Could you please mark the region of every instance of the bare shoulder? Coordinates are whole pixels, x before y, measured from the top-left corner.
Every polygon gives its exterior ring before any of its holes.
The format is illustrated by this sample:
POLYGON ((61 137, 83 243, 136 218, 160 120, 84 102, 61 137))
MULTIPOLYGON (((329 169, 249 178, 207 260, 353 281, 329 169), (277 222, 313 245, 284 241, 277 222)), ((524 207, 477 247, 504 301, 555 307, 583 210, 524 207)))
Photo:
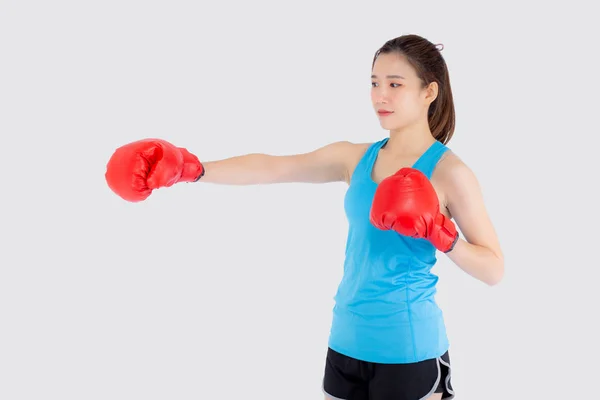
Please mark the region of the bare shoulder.
POLYGON ((368 149, 373 143, 368 142, 366 143, 360 143, 346 142, 347 144, 344 157, 346 172, 345 182, 349 184, 352 176, 356 167, 360 160, 368 149))
POLYGON ((324 145, 311 151, 303 153, 281 156, 269 156, 269 170, 275 171, 276 178, 272 181, 279 182, 302 182, 315 183, 338 182, 342 181, 349 182, 349 178, 352 173, 353 167, 369 145, 367 144, 358 144, 347 141, 335 141, 324 145))
POLYGON ((372 142, 362 143, 354 143, 348 142, 349 144, 347 150, 347 154, 350 165, 356 165, 363 156, 369 147, 374 144, 372 142))
POLYGON ((470 166, 466 163, 455 153, 449 150, 441 159, 432 176, 432 181, 436 187, 441 191, 441 197, 450 214, 456 214, 458 209, 481 200, 482 196, 481 190, 477 176, 470 166))
POLYGON ((448 150, 442 157, 434 171, 434 175, 437 180, 444 181, 453 180, 463 175, 468 173, 472 173, 470 168, 458 155, 451 150, 448 150))
POLYGON ((358 162, 367 149, 372 143, 355 143, 348 141, 337 141, 326 145, 308 154, 323 157, 329 159, 334 159, 348 167, 349 167, 358 162))
POLYGON ((338 141, 330 144, 326 146, 333 150, 336 150, 344 154, 344 156, 355 157, 359 154, 359 159, 372 143, 358 143, 347 141, 338 141))
POLYGON ((479 185, 475 173, 457 154, 450 150, 448 150, 441 159, 436 167, 432 176, 432 181, 436 187, 442 192, 440 197, 442 197, 446 206, 450 206, 453 201, 458 201, 462 196, 467 196, 474 191, 479 191, 479 185))
POLYGON ((371 142, 361 142, 357 143, 348 141, 339 141, 328 144, 318 151, 322 152, 322 156, 331 159, 336 159, 343 169, 343 178, 342 180, 349 184, 355 168, 367 150, 373 143, 371 142))

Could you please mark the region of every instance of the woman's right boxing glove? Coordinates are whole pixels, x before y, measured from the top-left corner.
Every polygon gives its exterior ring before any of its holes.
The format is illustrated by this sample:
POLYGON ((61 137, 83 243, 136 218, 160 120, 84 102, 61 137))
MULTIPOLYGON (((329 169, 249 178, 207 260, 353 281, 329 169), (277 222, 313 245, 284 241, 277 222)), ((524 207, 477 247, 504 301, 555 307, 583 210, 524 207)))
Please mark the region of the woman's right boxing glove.
POLYGON ((113 154, 108 162, 105 177, 107 184, 112 191, 126 201, 137 202, 145 200, 155 188, 168 187, 180 182, 196 182, 204 173, 204 169, 199 159, 184 148, 179 148, 164 140, 158 139, 145 139, 127 144, 117 149, 113 154))

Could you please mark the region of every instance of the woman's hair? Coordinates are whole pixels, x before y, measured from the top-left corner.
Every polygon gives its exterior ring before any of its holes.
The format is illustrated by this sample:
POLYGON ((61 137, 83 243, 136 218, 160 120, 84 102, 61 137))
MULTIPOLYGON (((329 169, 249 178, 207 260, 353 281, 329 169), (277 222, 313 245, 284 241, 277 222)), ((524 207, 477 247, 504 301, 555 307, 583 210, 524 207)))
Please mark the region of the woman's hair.
POLYGON ((422 88, 434 81, 437 82, 439 88, 437 98, 432 102, 428 111, 428 120, 430 129, 435 139, 444 144, 449 142, 454 132, 455 126, 455 110, 447 65, 438 47, 423 37, 413 34, 409 34, 392 39, 386 42, 381 48, 376 51, 373 61, 372 68, 380 54, 394 53, 405 57, 415 70, 422 83, 422 88))

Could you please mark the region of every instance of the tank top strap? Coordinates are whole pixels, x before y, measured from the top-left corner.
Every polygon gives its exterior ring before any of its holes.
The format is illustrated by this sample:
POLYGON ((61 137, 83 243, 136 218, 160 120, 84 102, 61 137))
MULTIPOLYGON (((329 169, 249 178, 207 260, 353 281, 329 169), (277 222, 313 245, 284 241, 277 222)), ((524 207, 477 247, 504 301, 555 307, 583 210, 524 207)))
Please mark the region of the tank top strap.
POLYGON ((412 168, 420 170, 424 174, 425 174, 429 180, 437 164, 443 155, 449 148, 442 143, 436 140, 421 156, 414 164, 412 168))
POLYGON ((379 150, 384 146, 387 142, 389 138, 385 138, 381 140, 374 143, 369 146, 359 161, 355 168, 354 172, 353 177, 358 178, 370 178, 373 166, 377 158, 379 150))

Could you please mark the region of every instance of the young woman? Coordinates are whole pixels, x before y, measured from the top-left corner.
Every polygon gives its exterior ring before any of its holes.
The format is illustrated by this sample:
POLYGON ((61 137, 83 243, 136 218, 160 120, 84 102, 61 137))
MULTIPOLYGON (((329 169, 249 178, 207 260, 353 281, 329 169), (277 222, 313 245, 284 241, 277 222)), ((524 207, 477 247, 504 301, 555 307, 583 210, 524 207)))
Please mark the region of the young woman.
POLYGON ((111 189, 127 201, 143 201, 156 189, 180 182, 208 182, 233 185, 268 184, 288 182, 321 183, 344 181, 349 185, 344 204, 349 223, 344 274, 337 291, 323 381, 324 398, 349 400, 450 399, 454 397, 450 376, 449 343, 442 314, 435 300, 437 277, 430 272, 436 261, 437 250, 443 253, 468 274, 489 285, 497 284, 503 276, 503 256, 495 230, 487 213, 475 174, 446 145, 453 135, 455 118, 451 87, 447 67, 438 47, 418 35, 406 35, 388 41, 376 52, 372 67, 372 104, 383 128, 389 131, 389 136, 373 143, 335 142, 308 153, 283 156, 252 154, 201 163, 194 154, 160 139, 147 139, 124 145, 114 153, 107 166, 106 179, 111 189))

